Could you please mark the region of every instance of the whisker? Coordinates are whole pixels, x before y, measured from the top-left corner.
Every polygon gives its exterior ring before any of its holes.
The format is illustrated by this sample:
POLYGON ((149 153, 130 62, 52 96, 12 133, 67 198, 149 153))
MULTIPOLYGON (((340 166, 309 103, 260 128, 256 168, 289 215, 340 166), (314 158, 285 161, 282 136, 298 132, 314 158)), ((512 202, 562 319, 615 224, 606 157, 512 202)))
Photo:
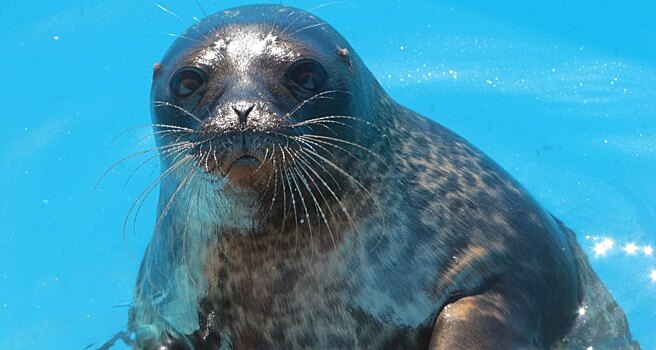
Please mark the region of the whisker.
MULTIPOLYGON (((170 197, 164 208, 161 210, 160 215, 157 222, 155 226, 155 231, 160 231, 161 225, 163 222, 164 218, 171 207, 172 203, 173 203, 176 196, 180 193, 181 189, 185 187, 190 178, 192 178, 194 174, 194 170, 190 170, 189 174, 182 178, 182 179, 170 197)), ((188 156, 188 158, 195 158, 192 156, 188 156)))
POLYGON ((179 167, 181 166, 182 160, 167 169, 161 173, 158 177, 149 184, 146 188, 137 198, 133 203, 129 210, 123 225, 123 236, 124 240, 126 239, 127 225, 129 218, 137 205, 139 203, 148 196, 160 181, 173 172, 179 167))
MULTIPOLYGON (((261 166, 269 160, 272 164, 271 171, 270 171, 265 189, 262 192, 266 194, 271 185, 271 180, 273 180, 274 187, 273 192, 269 206, 266 213, 263 217, 266 218, 270 215, 278 196, 278 176, 280 172, 281 188, 283 192, 283 218, 280 233, 276 241, 278 241, 284 229, 286 217, 286 200, 284 183, 282 180, 282 172, 277 165, 276 160, 275 154, 276 148, 274 144, 271 150, 271 155, 267 161, 266 157, 261 166)), ((264 195, 258 202, 259 206, 265 198, 264 195)), ((269 149, 267 149, 268 154, 269 149)))
MULTIPOLYGON (((172 155, 176 157, 181 154, 183 154, 187 151, 191 149, 199 143, 185 142, 181 142, 174 147, 163 149, 149 157, 133 170, 126 180, 124 186, 124 190, 127 184, 140 168, 144 166, 153 159, 159 157, 164 159, 168 159, 172 155)), ((149 178, 152 178, 152 171, 151 173, 149 178)))
POLYGON ((164 101, 155 100, 151 102, 157 107, 163 107, 161 106, 170 107, 182 112, 188 116, 189 116, 195 120, 200 123, 203 123, 203 121, 192 113, 181 107, 177 105, 164 101))
MULTIPOLYGON (((161 227, 168 212, 177 195, 186 185, 189 178, 193 176, 194 172, 190 171, 180 182, 164 208, 161 211, 154 230, 156 236, 152 238, 157 242, 161 233, 161 227)), ((159 264, 159 260, 157 255, 155 259, 155 264, 158 271, 161 275, 166 275, 162 270, 159 264)), ((169 240, 171 256, 172 260, 175 256, 172 245, 174 240, 169 240)), ((171 224, 174 225, 177 217, 176 215, 173 215, 171 224)))
MULTIPOLYGON (((377 127, 368 121, 356 117, 341 115, 330 115, 328 116, 324 116, 310 119, 291 124, 286 126, 293 128, 299 126, 303 126, 303 125, 329 121, 335 123, 339 123, 334 119, 341 119, 350 120, 363 123, 374 128, 378 129, 377 127)), ((342 122, 341 125, 353 127, 348 124, 342 122)))
MULTIPOLYGON (((270 206, 272 207, 275 201, 275 197, 277 193, 277 184, 276 182, 278 178, 274 179, 275 174, 275 170, 272 168, 268 175, 266 184, 262 192, 263 194, 267 194, 273 180, 275 187, 273 191, 273 195, 270 206)), ((266 163, 270 161, 273 155, 273 150, 269 154, 269 149, 266 149, 266 153, 260 165, 253 173, 257 173, 264 165, 266 163), (271 158, 267 155, 271 154, 271 158)), ((264 206, 263 202, 266 196, 261 196, 256 206, 261 208, 264 206)), ((269 211, 272 209, 270 207, 269 211)))
POLYGON ((339 166, 333 162, 321 155, 316 152, 306 149, 305 150, 306 154, 316 157, 321 160, 341 174, 354 184, 368 196, 371 198, 375 205, 378 209, 382 220, 383 229, 382 229, 380 238, 373 249, 375 249, 381 241, 386 229, 386 219, 383 208, 379 201, 376 198, 365 186, 339 166))
POLYGON ((302 126, 318 125, 327 129, 336 136, 340 134, 325 124, 331 124, 341 126, 348 128, 361 137, 367 139, 372 137, 363 133, 358 129, 346 121, 352 121, 361 123, 374 129, 378 134, 382 134, 380 128, 368 121, 351 116, 336 115, 332 116, 324 116, 305 120, 285 126, 292 129, 302 126))
POLYGON ((336 136, 340 134, 326 124, 335 124, 346 127, 353 128, 353 127, 345 123, 334 121, 318 121, 320 122, 305 123, 301 123, 303 124, 297 123, 294 127, 286 126, 291 128, 292 129, 296 128, 300 126, 307 126, 311 131, 312 129, 313 131, 312 126, 319 126, 326 129, 336 136))
MULTIPOLYGON (((269 35, 273 35, 273 31, 275 30, 277 24, 278 16, 280 15, 280 11, 278 10, 276 10, 276 14, 274 18, 273 24, 269 32, 269 35)), ((283 0, 280 0, 279 4, 278 5, 279 7, 282 6, 283 0)))
POLYGON ((161 136, 163 138, 176 135, 178 136, 176 142, 183 138, 184 136, 188 136, 190 134, 196 134, 199 132, 192 132, 181 130, 161 130, 159 131, 153 132, 149 134, 146 134, 138 138, 137 141, 142 141, 146 139, 151 139, 157 136, 161 136))
MULTIPOLYGON (((309 224, 307 224, 310 242, 311 255, 314 256, 314 244, 313 237, 312 226, 309 221, 310 217, 305 200, 304 195, 303 197, 302 191, 295 176, 293 172, 290 171, 289 174, 294 184, 302 204, 302 208, 305 214, 305 217, 309 224)), ((303 224, 305 223, 305 219, 301 219, 299 223, 303 224)), ((282 153, 285 150, 281 149, 282 153)))
MULTIPOLYGON (((297 168, 299 164, 300 163, 297 163, 295 158, 293 154, 290 152, 288 148, 284 148, 288 156, 291 160, 291 164, 290 169, 292 171, 298 175, 298 180, 299 178, 301 182, 308 191, 313 200, 315 206, 315 208, 318 204, 307 181, 307 179, 303 175, 297 168)), ((309 221, 309 217, 308 215, 308 219, 309 221)), ((307 223, 310 224, 310 222, 307 223)))
MULTIPOLYGON (((152 2, 153 4, 161 10, 173 16, 181 21, 186 24, 188 24, 188 22, 178 15, 165 7, 162 5, 158 3, 152 2)), ((210 39, 207 36, 196 28, 195 27, 191 27, 195 32, 199 34, 206 39, 210 39)), ((197 22, 200 22, 195 18, 193 19, 197 22)))
POLYGON ((157 3, 155 3, 153 2, 154 5, 158 7, 158 8, 171 15, 175 17, 184 22, 184 19, 179 16, 163 6, 157 3))
MULTIPOLYGON (((264 155, 263 160, 256 170, 254 171, 255 173, 259 171, 266 162, 267 157, 269 153, 269 149, 267 148, 265 151, 265 157, 264 155)), ((253 148, 257 149, 260 145, 259 144, 258 146, 253 148)))
POLYGON ((117 139, 129 132, 137 129, 144 128, 150 128, 157 127, 174 129, 181 130, 185 130, 189 132, 193 132, 195 130, 191 129, 173 125, 161 124, 141 124, 143 125, 139 125, 128 128, 122 131, 114 137, 110 143, 110 144, 114 143, 117 139))
POLYGON ((202 44, 202 42, 193 38, 186 36, 178 34, 172 33, 168 33, 162 33, 164 34, 171 37, 184 39, 187 40, 200 44, 202 44))
POLYGON ((284 116, 284 120, 292 116, 301 108, 306 104, 316 99, 321 98, 330 98, 328 97, 323 97, 326 95, 332 93, 340 93, 338 92, 350 94, 351 93, 347 91, 337 90, 330 90, 319 93, 318 93, 305 100, 299 104, 284 116))
MULTIPOLYGON (((182 257, 183 263, 185 267, 186 273, 188 277, 194 286, 198 286, 198 284, 190 271, 189 266, 187 260, 187 241, 189 232, 191 212, 192 207, 191 204, 191 199, 193 196, 189 195, 189 199, 187 205, 187 211, 185 227, 183 234, 182 241, 182 257)), ((196 197, 196 203, 195 208, 200 208, 200 196, 197 194, 196 197)), ((193 176, 190 180, 190 183, 193 183, 193 176)), ((199 191, 190 191, 193 193, 199 193, 199 191)))
MULTIPOLYGON (((280 173, 281 186, 283 195, 283 218, 281 228, 279 235, 279 237, 281 237, 287 220, 287 200, 286 189, 285 184, 282 178, 282 170, 280 173)), ((276 190, 277 188, 277 178, 276 180, 276 190)), ((276 174, 278 171, 278 169, 276 169, 276 174)), ((297 237, 294 238, 297 240, 297 237)), ((274 166, 275 168, 275 163, 274 166)))
MULTIPOLYGON (((147 197, 157 188, 157 184, 161 182, 165 178, 161 176, 163 173, 158 177, 151 183, 150 188, 146 194, 137 206, 133 216, 132 225, 133 234, 136 234, 136 226, 137 220, 142 208, 145 203, 147 197)), ((131 213, 132 207, 131 208, 126 219, 127 220, 131 213)), ((179 155, 179 154, 174 157, 175 160, 179 155)), ((167 175, 171 173, 167 173, 167 175)), ((125 231, 124 234, 125 236, 125 231)))
POLYGON ((199 1, 200 0, 194 0, 194 1, 201 11, 201 13, 205 16, 203 17, 207 17, 207 14, 202 6, 199 1))
MULTIPOLYGON (((373 151, 368 148, 356 143, 342 139, 338 138, 329 137, 329 136, 305 134, 305 135, 296 136, 305 139, 312 139, 318 142, 334 146, 334 147, 338 147, 338 146, 324 140, 334 141, 352 146, 363 150, 376 158, 380 161, 386 166, 388 166, 384 158, 377 153, 373 151)), ((345 149, 339 147, 343 150, 345 149)))
POLYGON ((289 192, 292 202, 292 206, 294 214, 295 230, 295 249, 298 249, 298 215, 296 205, 296 201, 294 193, 290 179, 290 176, 286 166, 285 165, 285 155, 282 146, 278 145, 282 156, 283 165, 282 163, 281 168, 285 174, 285 179, 288 185, 289 192))
POLYGON ((304 27, 297 30, 289 34, 290 36, 298 33, 305 30, 310 29, 316 27, 329 25, 326 23, 318 23, 320 24, 315 24, 304 27))
POLYGON ((96 182, 93 189, 92 193, 95 193, 99 184, 104 178, 110 172, 123 163, 129 160, 148 153, 165 149, 176 147, 181 144, 166 144, 168 145, 159 146, 142 151, 137 152, 133 154, 127 156, 119 160, 113 164, 106 170, 103 172, 96 182))
MULTIPOLYGON (((129 218, 134 210, 138 202, 139 206, 135 214, 135 222, 142 205, 147 197, 161 180, 170 174, 183 164, 184 164, 184 159, 179 161, 163 172, 153 182, 152 181, 133 203, 126 216, 123 226, 123 238, 124 242, 127 242, 126 235, 129 218)), ((159 290, 152 279, 150 256, 151 253, 158 241, 159 234, 158 231, 154 231, 155 233, 154 237, 148 245, 144 256, 146 275, 147 280, 154 290, 159 290)), ((157 259, 155 262, 158 265, 157 259)))
POLYGON ((336 200, 342 211, 346 216, 354 231, 356 231, 356 226, 354 221, 351 216, 348 211, 342 210, 347 207, 343 203, 339 198, 335 192, 328 184, 313 168, 309 163, 309 161, 312 161, 319 166, 323 167, 323 165, 316 160, 310 157, 306 156, 303 152, 298 152, 299 160, 305 163, 307 168, 308 169, 313 172, 318 179, 329 192, 335 200, 336 200))
MULTIPOLYGON (((325 214, 313 193, 312 189, 308 186, 305 175, 303 176, 304 182, 306 187, 310 193, 314 202, 318 212, 317 214, 320 214, 321 218, 317 218, 318 223, 322 219, 326 226, 330 236, 332 242, 335 249, 337 249, 336 239, 328 222, 325 214)), ((333 218, 334 216, 331 207, 327 201, 323 193, 319 188, 318 184, 314 180, 303 164, 300 159, 296 158, 295 157, 294 161, 307 177, 318 191, 327 209, 333 218)))
POLYGON ((126 180, 124 184, 124 190, 126 189, 127 185, 134 175, 144 166, 153 160, 159 157, 165 157, 176 152, 182 153, 189 149, 193 148, 193 144, 188 146, 182 145, 180 147, 176 147, 167 149, 162 152, 157 153, 150 156, 144 161, 135 168, 130 174, 126 180))
MULTIPOLYGON (((331 157, 335 158, 334 154, 329 150, 324 147, 320 144, 316 143, 311 140, 305 140, 296 138, 298 139, 292 139, 302 147, 300 148, 307 148, 317 152, 317 151, 314 147, 319 148, 330 155, 331 157)), ((332 180, 335 184, 340 191, 341 187, 339 183, 328 169, 322 164, 318 163, 321 168, 332 180)))
MULTIPOLYGON (((342 151, 347 154, 354 159, 359 160, 360 160, 360 158, 345 148, 323 140, 317 140, 312 138, 306 137, 302 137, 307 135, 305 135, 301 136, 294 136, 292 137, 299 140, 303 140, 305 142, 310 143, 318 147, 320 146, 318 145, 327 145, 342 151)), ((335 158, 331 151, 329 154, 335 158)))
POLYGON ((339 2, 335 1, 336 2, 332 2, 326 3, 316 6, 305 12, 303 12, 292 21, 280 34, 281 36, 299 20, 306 16, 310 15, 311 13, 312 12, 318 9, 331 5, 338 4, 342 3, 343 2, 339 2))

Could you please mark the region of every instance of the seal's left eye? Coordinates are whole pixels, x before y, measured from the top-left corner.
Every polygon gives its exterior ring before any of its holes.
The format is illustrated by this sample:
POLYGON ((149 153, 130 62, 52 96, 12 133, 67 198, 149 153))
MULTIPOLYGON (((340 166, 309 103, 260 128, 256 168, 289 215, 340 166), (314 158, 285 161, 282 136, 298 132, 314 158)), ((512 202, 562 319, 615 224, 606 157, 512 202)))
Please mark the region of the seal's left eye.
POLYGON ((288 79, 303 90, 307 92, 316 92, 321 88, 327 78, 327 74, 324 68, 318 62, 310 60, 304 60, 295 63, 290 67, 287 73, 288 79))
POLYGON ((186 98, 191 96, 205 84, 205 76, 198 68, 183 68, 174 75, 170 85, 171 91, 177 96, 181 98, 186 98))

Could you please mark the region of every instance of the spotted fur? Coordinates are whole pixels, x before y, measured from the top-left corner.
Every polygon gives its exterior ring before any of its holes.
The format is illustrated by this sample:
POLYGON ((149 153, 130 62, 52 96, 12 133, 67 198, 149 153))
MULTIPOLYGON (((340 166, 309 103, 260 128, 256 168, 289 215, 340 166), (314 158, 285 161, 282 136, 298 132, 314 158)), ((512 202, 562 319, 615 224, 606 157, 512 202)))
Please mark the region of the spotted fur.
POLYGON ((208 17, 181 35, 156 70, 153 86, 153 115, 163 169, 156 230, 141 267, 129 327, 136 333, 138 349, 520 349, 639 348, 630 336, 624 315, 593 273, 572 232, 538 205, 534 199, 501 168, 465 140, 440 125, 392 101, 345 40, 326 23, 304 11, 280 6, 252 6, 237 8, 208 17), (300 99, 285 82, 284 70, 307 58, 322 63, 328 75, 322 91, 300 99), (197 94, 184 99, 171 96, 170 82, 177 70, 189 65, 207 75, 197 94), (231 164, 244 155, 258 160, 260 167, 232 171, 231 164), (581 319, 576 312, 583 305, 598 310, 581 319))

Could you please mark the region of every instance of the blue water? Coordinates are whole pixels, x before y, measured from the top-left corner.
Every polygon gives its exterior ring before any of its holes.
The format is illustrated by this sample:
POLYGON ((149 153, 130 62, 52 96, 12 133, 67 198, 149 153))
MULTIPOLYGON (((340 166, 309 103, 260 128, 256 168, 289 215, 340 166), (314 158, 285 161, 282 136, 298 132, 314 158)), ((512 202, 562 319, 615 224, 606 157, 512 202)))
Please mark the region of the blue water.
MULTIPOLYGON (((390 94, 400 102, 460 133, 495 159, 524 184, 544 206, 575 229, 597 272, 627 313, 632 331, 645 349, 656 349, 656 251, 656 201, 656 3, 652 1, 546 1, 532 4, 522 1, 495 1, 482 5, 480 1, 354 1, 323 5, 325 1, 287 1, 283 3, 311 10, 335 26, 353 45, 390 94)), ((139 261, 153 225, 156 193, 152 194, 133 223, 130 218, 123 238, 125 217, 130 207, 158 170, 154 161, 138 169, 144 158, 128 161, 99 178, 116 160, 153 146, 147 128, 129 129, 149 122, 149 93, 152 68, 174 39, 166 33, 179 33, 203 13, 193 0, 160 2, 180 17, 172 16, 148 1, 58 1, 6 1, 0 8, 0 196, 0 349, 81 349, 105 340, 124 327, 139 261)), ((199 0, 205 11, 213 12, 247 2, 199 0)))

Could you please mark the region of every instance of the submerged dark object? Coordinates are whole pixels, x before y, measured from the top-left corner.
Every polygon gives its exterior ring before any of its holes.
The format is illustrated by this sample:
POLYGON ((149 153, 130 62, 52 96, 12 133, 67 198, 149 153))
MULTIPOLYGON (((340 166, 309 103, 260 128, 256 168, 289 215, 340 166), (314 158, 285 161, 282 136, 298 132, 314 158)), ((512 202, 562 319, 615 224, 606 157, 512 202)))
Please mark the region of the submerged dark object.
POLYGON ((585 349, 635 349, 624 314, 591 269, 572 232, 543 209, 507 173, 468 142, 443 127, 396 103, 387 95, 347 42, 325 22, 302 10, 279 6, 246 6, 211 15, 182 34, 155 69, 152 92, 153 116, 162 169, 156 229, 141 266, 129 322, 138 349, 266 349, 272 348, 415 349, 585 349))

